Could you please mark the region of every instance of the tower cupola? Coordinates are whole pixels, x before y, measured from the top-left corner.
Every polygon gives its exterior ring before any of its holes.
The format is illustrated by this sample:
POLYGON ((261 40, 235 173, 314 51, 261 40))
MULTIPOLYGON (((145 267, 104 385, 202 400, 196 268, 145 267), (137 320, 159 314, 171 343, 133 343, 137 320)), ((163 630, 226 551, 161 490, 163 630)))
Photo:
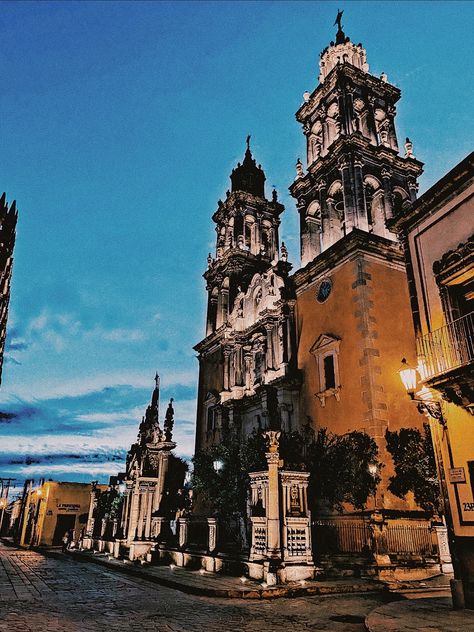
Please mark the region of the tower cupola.
POLYGON ((247 147, 244 158, 243 163, 238 165, 232 172, 230 176, 232 187, 232 191, 242 191, 263 198, 265 197, 264 187, 265 179, 265 175, 261 165, 257 165, 250 150, 250 134, 247 138, 247 147))
POLYGON ((366 52, 360 43, 356 45, 347 37, 342 29, 341 21, 343 12, 339 10, 334 24, 338 26, 338 30, 336 34, 336 41, 332 43, 321 52, 319 65, 320 69, 319 82, 322 84, 333 68, 340 64, 350 64, 364 72, 369 72, 369 67, 366 60, 366 52))

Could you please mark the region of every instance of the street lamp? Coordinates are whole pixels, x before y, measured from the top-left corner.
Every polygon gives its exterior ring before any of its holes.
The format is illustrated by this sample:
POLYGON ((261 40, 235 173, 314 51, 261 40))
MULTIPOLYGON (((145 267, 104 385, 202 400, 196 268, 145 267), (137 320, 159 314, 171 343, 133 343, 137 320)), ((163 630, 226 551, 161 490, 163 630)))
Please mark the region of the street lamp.
POLYGON ((414 399, 416 389, 417 381, 417 370, 409 365, 405 357, 401 362, 401 366, 398 372, 401 380, 411 398, 414 399))
POLYGON ((222 470, 224 465, 222 460, 221 459, 217 459, 213 461, 213 466, 216 473, 218 473, 222 470))

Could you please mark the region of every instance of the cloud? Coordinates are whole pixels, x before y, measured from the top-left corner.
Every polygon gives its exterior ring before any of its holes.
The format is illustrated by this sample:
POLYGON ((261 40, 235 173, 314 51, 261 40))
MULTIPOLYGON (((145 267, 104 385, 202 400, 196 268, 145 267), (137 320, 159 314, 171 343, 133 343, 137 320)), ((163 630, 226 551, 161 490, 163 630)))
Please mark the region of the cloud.
MULTIPOLYGON (((83 396, 101 391, 108 388, 116 388, 126 386, 136 389, 146 389, 151 392, 153 372, 149 370, 137 371, 119 371, 76 376, 60 381, 53 382, 47 375, 43 379, 39 378, 32 383, 15 385, 15 397, 26 399, 32 398, 41 400, 83 396)), ((195 387, 196 381, 196 372, 192 370, 171 370, 165 371, 162 380, 162 388, 167 389, 187 387, 195 387)))

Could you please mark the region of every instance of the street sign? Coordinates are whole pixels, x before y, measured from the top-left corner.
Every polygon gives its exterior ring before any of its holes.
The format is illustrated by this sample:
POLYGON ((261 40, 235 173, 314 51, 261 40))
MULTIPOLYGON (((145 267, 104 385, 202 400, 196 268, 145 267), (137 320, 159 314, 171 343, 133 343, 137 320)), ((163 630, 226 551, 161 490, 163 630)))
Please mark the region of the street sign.
POLYGON ((449 471, 449 479, 450 483, 465 483, 466 481, 464 468, 463 467, 459 467, 457 468, 450 468, 449 471))

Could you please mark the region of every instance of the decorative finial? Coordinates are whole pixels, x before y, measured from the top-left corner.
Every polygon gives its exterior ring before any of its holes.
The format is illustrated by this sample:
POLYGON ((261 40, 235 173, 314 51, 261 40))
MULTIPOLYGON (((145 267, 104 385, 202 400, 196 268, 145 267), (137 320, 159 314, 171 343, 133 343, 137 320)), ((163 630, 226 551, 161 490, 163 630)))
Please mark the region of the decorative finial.
POLYGON ((247 150, 250 151, 250 143, 251 135, 247 135, 246 142, 247 146, 247 150))
POLYGON ((281 258, 283 262, 286 262, 288 258, 288 251, 286 246, 284 242, 282 242, 281 247, 281 258))
POLYGON ((157 389, 160 387, 160 379, 158 374, 156 371, 155 376, 155 385, 157 389))
POLYGON ((338 31, 341 31, 342 33, 342 27, 341 22, 344 11, 340 11, 338 8, 338 11, 336 19, 334 23, 334 25, 337 25, 338 27, 338 31))
POLYGON ((296 164, 296 178, 300 178, 304 177, 304 172, 302 163, 300 159, 301 158, 298 158, 296 164))
POLYGON ((165 415, 164 428, 165 435, 166 441, 172 441, 172 432, 174 424, 174 410, 172 405, 174 400, 175 399, 171 398, 170 399, 167 410, 165 415))
POLYGON ((207 259, 208 268, 209 270, 212 266, 213 261, 211 253, 209 253, 207 259))
POLYGON ((406 139, 405 146, 406 153, 405 154, 405 158, 415 158, 415 157, 413 153, 413 144, 411 140, 407 137, 406 139))

